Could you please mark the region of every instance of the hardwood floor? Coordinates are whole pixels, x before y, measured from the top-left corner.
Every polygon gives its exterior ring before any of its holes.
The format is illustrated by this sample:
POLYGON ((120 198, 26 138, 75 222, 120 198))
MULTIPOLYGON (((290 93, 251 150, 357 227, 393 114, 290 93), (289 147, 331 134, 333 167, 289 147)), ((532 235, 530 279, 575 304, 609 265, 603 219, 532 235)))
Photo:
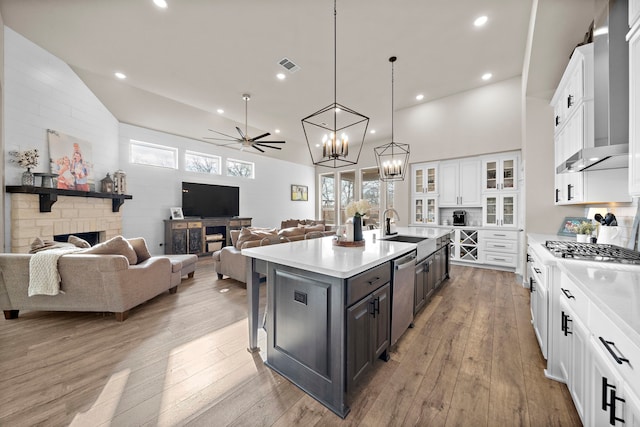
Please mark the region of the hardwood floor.
MULTIPOLYGON (((351 412, 344 421, 264 365, 260 355, 247 353, 246 288, 232 279, 217 280, 209 258, 200 260, 194 279, 184 279, 176 294, 165 293, 130 312, 128 320, 119 324, 111 314, 23 312, 17 320, 0 320, 0 426, 46 425, 51 426, 171 426, 178 425, 201 426, 319 426, 354 425, 372 426, 413 425, 534 426, 581 425, 566 386, 543 377, 544 364, 529 319, 529 291, 515 283, 514 274, 452 265, 451 277, 415 319, 415 327, 404 334, 388 362, 377 361, 373 371, 352 395, 351 412)), ((265 348, 265 333, 260 330, 261 347, 265 348)))

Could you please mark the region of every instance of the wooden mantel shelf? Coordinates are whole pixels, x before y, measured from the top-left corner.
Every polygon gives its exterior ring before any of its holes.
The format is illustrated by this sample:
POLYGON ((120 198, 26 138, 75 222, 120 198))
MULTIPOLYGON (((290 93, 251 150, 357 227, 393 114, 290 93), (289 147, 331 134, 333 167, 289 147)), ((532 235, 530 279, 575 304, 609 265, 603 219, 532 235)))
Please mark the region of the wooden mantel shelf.
POLYGON ((131 195, 109 193, 91 192, 82 191, 40 187, 20 186, 6 186, 6 193, 39 194, 40 212, 51 212, 51 206, 57 201, 58 195, 67 196, 84 197, 112 199, 112 212, 119 212, 120 206, 127 200, 133 199, 131 195))

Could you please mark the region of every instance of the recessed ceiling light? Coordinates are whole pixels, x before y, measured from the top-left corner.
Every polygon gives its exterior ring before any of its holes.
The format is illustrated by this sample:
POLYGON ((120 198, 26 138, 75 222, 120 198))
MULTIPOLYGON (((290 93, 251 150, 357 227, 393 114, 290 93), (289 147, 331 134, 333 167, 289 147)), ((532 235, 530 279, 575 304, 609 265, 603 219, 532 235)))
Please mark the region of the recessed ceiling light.
POLYGON ((287 76, 283 73, 279 73, 275 76, 280 80, 284 80, 286 77, 287 76))
POLYGON ((278 134, 280 133, 280 129, 275 129, 275 133, 278 134))
POLYGON ((476 19, 475 18, 474 24, 476 27, 480 27, 485 25, 487 23, 488 19, 488 17, 486 16, 481 16, 476 19))
POLYGON ((335 110, 336 113, 338 113, 342 110, 340 108, 336 107, 335 110))
POLYGON ((318 144, 315 144, 315 147, 318 148, 320 147, 320 144, 316 143, 318 144))
POLYGON ((588 159, 590 161, 595 161, 599 160, 599 157, 593 157, 588 159))
POLYGON ((217 113, 222 114, 224 113, 224 110, 220 108, 218 110, 217 108, 217 113))
POLYGON ((486 81, 491 79, 492 77, 492 73, 486 73, 482 75, 482 80, 486 81))
POLYGON ((159 7, 162 8, 167 8, 167 4, 166 0, 153 0, 154 4, 159 7))
POLYGON ((372 134, 375 134, 377 132, 375 131, 377 130, 374 129, 370 130, 371 135, 372 134))
POLYGON ((126 79, 126 75, 124 73, 120 72, 115 72, 114 75, 119 79, 126 79))
POLYGON ((416 100, 420 101, 424 99, 424 95, 423 94, 419 94, 416 96, 416 100))

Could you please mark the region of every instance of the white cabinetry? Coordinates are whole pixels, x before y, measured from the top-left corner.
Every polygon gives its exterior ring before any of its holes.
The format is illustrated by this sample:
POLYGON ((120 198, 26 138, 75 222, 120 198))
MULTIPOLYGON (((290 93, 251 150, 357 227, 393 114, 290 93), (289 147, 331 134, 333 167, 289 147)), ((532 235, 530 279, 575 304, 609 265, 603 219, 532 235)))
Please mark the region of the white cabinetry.
POLYGON ((513 268, 517 266, 519 248, 518 239, 518 231, 486 230, 479 230, 479 237, 481 252, 480 258, 484 264, 513 268))
POLYGON ((438 162, 432 162, 430 163, 412 164, 412 191, 414 195, 429 194, 438 194, 438 162))
POLYGON ((517 174, 518 160, 516 155, 505 155, 492 158, 485 158, 483 161, 483 191, 488 192, 492 191, 513 190, 517 189, 517 174))
POLYGON ((540 262, 534 252, 529 248, 527 258, 529 265, 528 273, 529 277, 530 298, 531 320, 537 340, 544 358, 547 359, 548 339, 548 318, 549 298, 548 275, 548 268, 540 262))
POLYGON ((640 21, 637 19, 640 14, 640 0, 629 1, 629 13, 630 25, 632 18, 632 13, 635 17, 635 25, 627 37, 629 44, 629 99, 630 103, 629 108, 630 112, 629 122, 630 126, 629 131, 629 193, 633 196, 640 196, 640 123, 638 116, 640 113, 640 21))
POLYGON ((453 234, 452 240, 450 244, 450 252, 449 250, 450 259, 454 261, 464 261, 476 263, 480 261, 479 256, 479 230, 467 228, 456 228, 452 234, 453 234))
POLYGON ((441 207, 478 207, 482 205, 481 193, 480 172, 481 164, 480 159, 464 159, 460 160, 441 162, 439 166, 440 195, 439 199, 441 207))
POLYGON ((496 193, 498 194, 486 195, 483 196, 483 226, 506 227, 517 227, 518 202, 517 194, 513 193, 496 193))
POLYGON ((437 225, 439 222, 439 217, 438 200, 437 196, 427 197, 429 196, 418 197, 414 196, 412 199, 412 224, 422 224, 437 225))

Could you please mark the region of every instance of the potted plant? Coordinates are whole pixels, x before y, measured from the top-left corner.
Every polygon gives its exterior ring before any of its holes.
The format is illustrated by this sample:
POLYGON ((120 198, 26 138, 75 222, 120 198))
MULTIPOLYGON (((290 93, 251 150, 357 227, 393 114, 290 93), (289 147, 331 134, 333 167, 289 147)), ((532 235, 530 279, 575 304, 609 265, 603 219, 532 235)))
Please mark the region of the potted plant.
POLYGON ((576 231, 577 241, 587 243, 590 241, 590 237, 592 233, 595 229, 595 225, 590 221, 583 221, 576 226, 576 231))

